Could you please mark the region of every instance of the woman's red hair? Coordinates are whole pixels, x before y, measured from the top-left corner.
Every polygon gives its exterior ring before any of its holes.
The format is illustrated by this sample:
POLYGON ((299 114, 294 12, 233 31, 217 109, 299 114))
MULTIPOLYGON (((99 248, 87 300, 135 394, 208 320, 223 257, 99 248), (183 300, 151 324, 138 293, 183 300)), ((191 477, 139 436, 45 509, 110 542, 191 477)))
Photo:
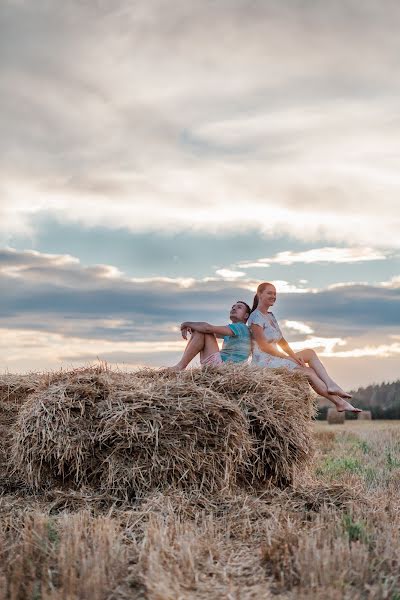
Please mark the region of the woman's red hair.
POLYGON ((256 293, 254 297, 253 304, 251 311, 251 314, 257 308, 259 300, 259 294, 260 294, 264 291, 267 286, 272 286, 274 287, 272 283, 268 282, 262 282, 257 288, 257 289, 256 293))

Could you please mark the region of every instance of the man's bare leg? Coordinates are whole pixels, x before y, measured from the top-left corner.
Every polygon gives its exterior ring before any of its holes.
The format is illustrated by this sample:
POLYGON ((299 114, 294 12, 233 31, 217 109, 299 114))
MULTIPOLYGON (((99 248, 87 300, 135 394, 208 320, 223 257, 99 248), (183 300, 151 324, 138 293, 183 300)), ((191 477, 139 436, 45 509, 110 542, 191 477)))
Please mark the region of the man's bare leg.
POLYGON ((203 360, 213 353, 219 351, 217 340, 213 334, 206 334, 194 331, 192 334, 181 359, 177 364, 168 369, 178 372, 184 370, 195 356, 200 353, 201 360, 203 360))
POLYGON ((219 352, 219 348, 218 343, 214 334, 205 334, 204 342, 204 346, 200 353, 200 358, 202 362, 212 354, 219 352))
POLYGON ((311 349, 307 349, 296 353, 297 356, 301 356, 310 366, 315 372, 319 378, 321 380, 326 384, 327 390, 329 394, 335 395, 339 396, 343 398, 351 398, 352 396, 346 392, 330 377, 315 351, 311 349))
POLYGON ((335 406, 338 412, 348 411, 357 413, 363 411, 355 407, 343 398, 337 395, 329 393, 326 384, 320 379, 312 367, 299 367, 298 371, 299 370, 305 373, 310 384, 313 388, 319 395, 324 397, 331 401, 335 406))

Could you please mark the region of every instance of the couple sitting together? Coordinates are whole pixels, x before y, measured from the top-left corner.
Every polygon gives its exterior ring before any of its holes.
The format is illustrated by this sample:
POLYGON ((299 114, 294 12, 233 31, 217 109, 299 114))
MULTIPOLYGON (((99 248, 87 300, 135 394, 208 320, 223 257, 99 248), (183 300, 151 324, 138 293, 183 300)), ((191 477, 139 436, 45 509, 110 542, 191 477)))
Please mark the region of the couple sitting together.
POLYGON ((333 402, 339 412, 347 411, 362 412, 347 401, 351 396, 332 380, 314 350, 310 349, 294 352, 284 338, 274 315, 269 309, 276 302, 276 288, 270 283, 265 282, 258 286, 252 309, 246 302, 239 300, 233 305, 230 312, 231 325, 215 326, 205 322, 184 322, 181 326, 181 333, 185 340, 190 332, 191 336, 181 359, 171 370, 178 371, 184 370, 194 357, 199 353, 202 366, 223 364, 225 362, 247 362, 251 353, 253 364, 266 368, 275 368, 282 367, 292 370, 296 369, 305 373, 310 384, 317 393, 333 402), (216 338, 223 338, 223 345, 220 351, 216 338))

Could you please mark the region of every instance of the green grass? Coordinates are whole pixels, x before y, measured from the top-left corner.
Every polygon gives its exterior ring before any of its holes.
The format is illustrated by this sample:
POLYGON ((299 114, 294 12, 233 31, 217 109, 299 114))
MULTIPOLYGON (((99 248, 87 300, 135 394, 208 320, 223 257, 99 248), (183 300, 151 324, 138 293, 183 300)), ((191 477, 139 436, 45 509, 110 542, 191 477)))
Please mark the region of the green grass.
POLYGON ((385 430, 382 428, 380 432, 374 421, 368 427, 368 436, 366 440, 367 427, 350 430, 350 423, 346 423, 347 430, 343 429, 335 435, 333 446, 329 448, 321 447, 319 458, 315 470, 315 475, 330 480, 345 478, 349 475, 356 475, 366 485, 367 489, 385 488, 393 483, 400 468, 400 445, 396 438, 396 425, 392 425, 385 430))
POLYGON ((55 521, 53 519, 49 519, 47 526, 48 533, 48 540, 53 544, 57 545, 59 542, 59 534, 57 530, 55 521))
POLYGON ((32 595, 32 600, 42 600, 41 588, 41 584, 38 580, 34 583, 34 587, 32 595))
POLYGON ((400 468, 400 460, 396 457, 393 455, 393 451, 391 449, 387 449, 385 454, 386 458, 386 463, 388 467, 390 470, 398 468, 400 468))
POLYGON ((360 448, 365 455, 369 454, 371 450, 371 446, 364 440, 358 440, 360 448))
POLYGON ((335 478, 347 472, 359 474, 363 471, 363 466, 359 459, 351 457, 326 457, 319 466, 316 471, 317 475, 326 476, 333 478, 335 478))
POLYGON ((368 542, 368 537, 365 525, 362 521, 355 521, 350 514, 346 513, 343 517, 343 527, 346 534, 348 536, 349 542, 355 542, 359 541, 364 543, 368 542))

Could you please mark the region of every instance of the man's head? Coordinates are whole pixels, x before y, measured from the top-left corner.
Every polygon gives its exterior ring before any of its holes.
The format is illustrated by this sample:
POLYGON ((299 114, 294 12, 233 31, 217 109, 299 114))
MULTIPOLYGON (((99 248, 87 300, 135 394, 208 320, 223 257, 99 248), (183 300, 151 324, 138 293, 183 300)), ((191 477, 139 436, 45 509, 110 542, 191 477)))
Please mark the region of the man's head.
POLYGON ((232 306, 230 313, 230 318, 233 323, 237 322, 241 322, 245 323, 249 317, 251 310, 248 304, 243 301, 239 300, 232 306))

